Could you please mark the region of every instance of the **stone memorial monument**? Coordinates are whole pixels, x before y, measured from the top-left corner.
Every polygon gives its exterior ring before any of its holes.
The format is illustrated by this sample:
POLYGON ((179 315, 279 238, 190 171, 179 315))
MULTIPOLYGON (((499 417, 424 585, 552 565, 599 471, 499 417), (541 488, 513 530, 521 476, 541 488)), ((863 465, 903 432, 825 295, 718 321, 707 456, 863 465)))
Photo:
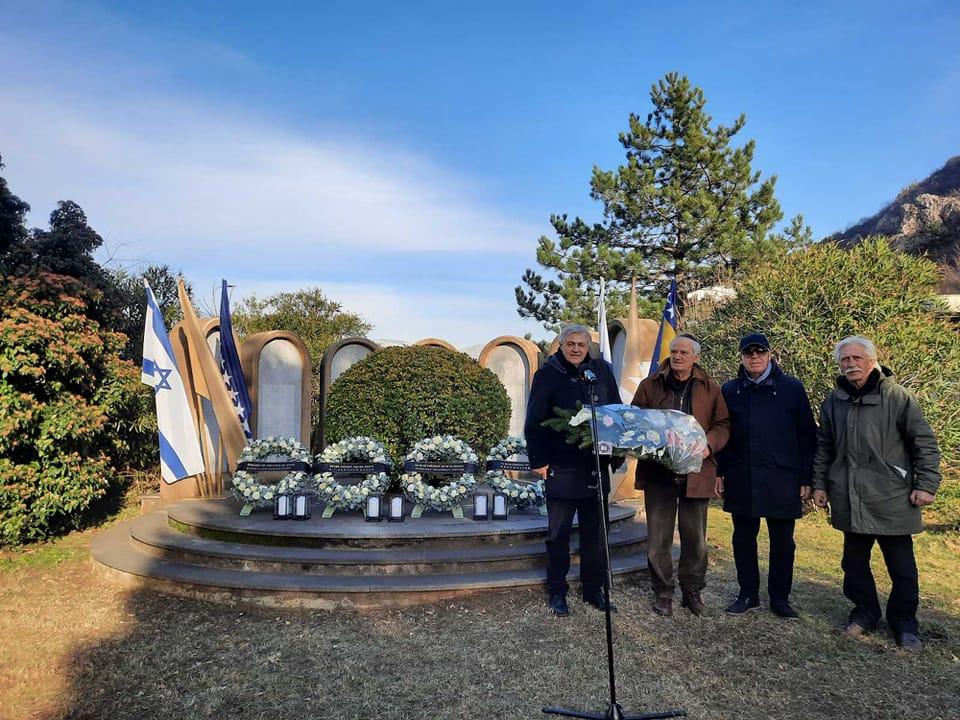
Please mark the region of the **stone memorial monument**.
POLYGON ((495 373, 505 388, 511 404, 511 417, 509 427, 509 434, 522 436, 527 402, 534 373, 539 369, 542 358, 538 346, 527 339, 511 336, 501 336, 489 342, 480 353, 477 363, 495 373))
MULTIPOLYGON (((195 425, 200 431, 201 450, 208 468, 216 468, 221 480, 228 474, 226 460, 219 451, 220 445, 219 425, 211 403, 207 398, 199 394, 193 385, 194 379, 200 375, 199 369, 192 369, 185 327, 179 322, 169 331, 169 337, 181 376, 187 390, 195 425)), ((202 497, 210 494, 211 488, 202 485, 213 485, 213 478, 205 476, 192 476, 174 484, 160 483, 160 503, 172 502, 186 498, 202 497)), ((212 352, 216 353, 219 345, 220 323, 219 318, 203 318, 200 324, 201 332, 212 352)))
POLYGON ((455 346, 444 340, 436 338, 424 338, 412 344, 420 346, 439 347, 455 352, 460 352, 455 346))
POLYGON ((266 331, 249 336, 240 347, 241 364, 252 403, 250 426, 254 438, 279 437, 296 439, 306 447, 310 448, 312 395, 312 363, 307 347, 296 334, 285 331, 266 331))

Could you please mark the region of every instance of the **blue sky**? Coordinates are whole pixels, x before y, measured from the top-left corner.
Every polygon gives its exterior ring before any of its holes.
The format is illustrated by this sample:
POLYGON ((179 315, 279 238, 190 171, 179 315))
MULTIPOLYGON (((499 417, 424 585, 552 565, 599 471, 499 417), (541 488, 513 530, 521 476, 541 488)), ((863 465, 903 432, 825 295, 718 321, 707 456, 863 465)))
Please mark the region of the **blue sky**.
POLYGON ((923 178, 960 150, 960 3, 955 2, 659 3, 494 2, 474 3, 57 3, 0 1, 0 147, 10 187, 33 206, 31 224, 42 225, 57 199, 79 201, 107 244, 101 259, 123 265, 166 263, 183 271, 203 298, 212 298, 220 276, 236 284, 235 296, 317 285, 374 324, 373 337, 411 341, 433 335, 464 347, 504 334, 544 333, 536 323, 518 318, 512 293, 554 211, 598 220, 600 208, 587 195, 591 167, 614 168, 623 158, 617 138, 631 112, 647 112, 649 86, 667 71, 683 72, 704 89, 714 120, 729 123, 742 111, 748 118, 742 137, 756 140, 755 169, 778 176, 777 194, 787 217, 802 212, 820 237, 876 211, 907 183, 923 178))

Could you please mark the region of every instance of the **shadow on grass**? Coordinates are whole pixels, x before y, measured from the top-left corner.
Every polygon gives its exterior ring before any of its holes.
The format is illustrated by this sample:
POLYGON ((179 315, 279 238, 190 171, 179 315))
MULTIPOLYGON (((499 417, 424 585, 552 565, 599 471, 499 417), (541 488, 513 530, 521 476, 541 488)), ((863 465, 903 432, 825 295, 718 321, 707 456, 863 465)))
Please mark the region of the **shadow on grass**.
MULTIPOLYGON (((220 605, 134 589, 123 599, 128 619, 121 633, 76 649, 69 660, 69 690, 60 710, 44 718, 229 718, 233 720, 297 718, 534 718, 544 704, 599 710, 605 707, 607 690, 603 615, 571 598, 572 616, 558 620, 547 613, 541 592, 517 590, 401 610, 363 612, 282 610, 220 605)), ((618 581, 615 586, 617 675, 620 701, 630 713, 683 706, 696 718, 870 718, 955 720, 960 714, 960 618, 943 603, 924 603, 921 620, 928 644, 921 655, 904 654, 880 633, 863 641, 844 640, 829 631, 848 611, 836 574, 808 561, 801 546, 793 598, 804 617, 798 622, 786 622, 765 611, 735 618, 715 612, 701 619, 682 611, 665 620, 649 612, 650 598, 643 580, 618 581)), ((712 608, 722 608, 736 592, 726 528, 718 521, 710 537, 715 546, 705 598, 712 608)), ((827 567, 839 562, 836 538, 823 535, 824 549, 813 548, 827 567)))

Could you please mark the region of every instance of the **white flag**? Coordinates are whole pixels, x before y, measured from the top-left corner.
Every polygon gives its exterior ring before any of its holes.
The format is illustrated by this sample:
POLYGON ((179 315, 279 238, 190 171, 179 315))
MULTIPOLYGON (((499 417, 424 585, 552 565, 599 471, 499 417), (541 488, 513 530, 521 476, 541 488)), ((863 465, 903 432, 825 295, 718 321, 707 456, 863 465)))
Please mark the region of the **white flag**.
POLYGON ((172 484, 188 476, 200 474, 205 470, 196 428, 181 376, 178 370, 167 332, 158 306, 149 284, 144 280, 147 298, 141 381, 154 389, 158 421, 161 474, 165 482, 172 484))
POLYGON ((605 282, 601 277, 600 284, 600 290, 598 308, 598 322, 599 344, 601 357, 608 362, 612 363, 612 355, 609 337, 609 330, 606 316, 605 299, 605 282))

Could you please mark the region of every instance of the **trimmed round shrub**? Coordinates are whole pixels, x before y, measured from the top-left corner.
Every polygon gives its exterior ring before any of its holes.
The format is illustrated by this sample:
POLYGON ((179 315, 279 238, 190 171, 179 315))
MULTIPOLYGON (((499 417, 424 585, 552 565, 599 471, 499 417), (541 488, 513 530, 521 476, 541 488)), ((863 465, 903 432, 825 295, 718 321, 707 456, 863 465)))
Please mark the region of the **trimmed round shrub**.
POLYGON ((383 442, 396 464, 417 441, 429 436, 449 434, 464 440, 479 454, 484 453, 507 434, 511 409, 506 390, 496 375, 465 354, 436 347, 409 346, 385 348, 370 354, 348 369, 333 383, 328 400, 325 422, 327 442, 333 443, 351 436, 371 436, 383 442))
POLYGON ((703 362, 719 381, 736 374, 740 359, 737 340, 746 332, 765 332, 783 369, 803 380, 816 413, 839 373, 831 355, 836 341, 854 334, 865 335, 877 345, 880 363, 890 368, 898 382, 915 393, 939 441, 945 470, 959 466, 960 456, 960 334, 937 296, 938 270, 934 262, 895 251, 885 242, 874 238, 847 251, 827 242, 751 269, 737 286, 737 297, 694 328, 704 342, 703 362))

